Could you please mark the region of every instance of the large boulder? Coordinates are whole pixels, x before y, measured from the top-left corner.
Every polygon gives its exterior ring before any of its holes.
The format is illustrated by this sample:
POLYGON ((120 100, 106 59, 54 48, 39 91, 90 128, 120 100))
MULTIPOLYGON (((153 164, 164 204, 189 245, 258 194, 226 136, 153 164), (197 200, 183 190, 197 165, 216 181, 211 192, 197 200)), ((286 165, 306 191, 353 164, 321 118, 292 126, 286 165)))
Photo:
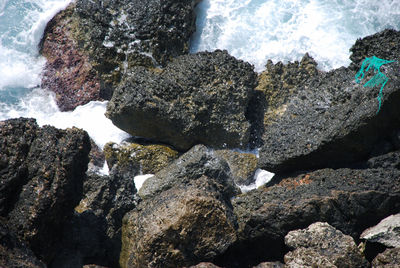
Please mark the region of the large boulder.
POLYGON ((223 252, 236 240, 235 223, 230 204, 230 198, 237 192, 233 184, 227 163, 217 158, 203 146, 196 146, 168 167, 162 170, 153 177, 147 180, 141 189, 143 200, 136 209, 125 215, 123 222, 122 251, 120 261, 121 267, 179 267, 193 265, 202 261, 210 261, 223 252))
POLYGON ((262 261, 280 259, 285 250, 284 237, 289 231, 304 228, 317 221, 326 222, 347 235, 351 235, 354 239, 358 239, 361 232, 377 223, 382 219, 400 210, 400 171, 396 168, 367 168, 363 169, 324 169, 285 178, 275 185, 258 189, 242 195, 237 196, 231 201, 238 221, 238 242, 221 258, 221 262, 228 266, 233 263, 239 262, 238 268, 250 264, 256 264, 262 261))
POLYGON ((58 105, 63 110, 71 110, 78 106, 93 100, 110 98, 114 88, 119 82, 124 73, 130 68, 138 65, 150 67, 166 64, 171 58, 188 52, 190 35, 195 31, 195 20, 194 7, 199 0, 185 1, 134 0, 100 1, 78 0, 71 4, 66 10, 59 13, 48 23, 40 45, 42 54, 48 59, 43 76, 42 86, 55 92, 58 105))
POLYGON ((57 242, 60 238, 64 224, 72 215, 74 207, 78 204, 81 197, 83 181, 89 160, 88 156, 90 149, 90 141, 86 132, 76 128, 61 130, 48 126, 39 128, 34 120, 21 118, 0 122, 0 158, 2 163, 0 169, 0 179, 1 185, 0 189, 2 193, 1 208, 2 215, 7 219, 10 229, 16 233, 20 239, 25 240, 36 254, 47 262, 52 258, 57 242))
POLYGON ((284 256, 286 267, 310 267, 330 267, 334 268, 339 267, 368 267, 369 263, 362 254, 351 236, 345 235, 340 231, 326 223, 317 222, 302 230, 298 230, 290 231, 285 237, 285 244, 292 250, 284 256))
MULTIPOLYGON (((260 167, 276 173, 287 173, 295 171, 331 167, 347 167, 356 162, 367 159, 372 155, 386 153, 394 147, 389 141, 400 125, 400 112, 398 108, 400 96, 400 66, 397 61, 380 67, 380 71, 388 77, 388 81, 384 88, 381 110, 378 112, 379 103, 377 99, 381 84, 372 88, 362 86, 370 79, 373 72, 372 68, 367 72, 366 77, 362 83, 358 84, 355 81, 356 70, 343 67, 326 73, 320 72, 298 84, 292 95, 276 110, 272 121, 270 115, 266 114, 265 131, 262 138, 264 144, 260 150, 260 167)), ((399 33, 392 31, 383 37, 378 34, 366 39, 366 42, 371 42, 371 38, 385 46, 395 46, 399 33)), ((289 76, 287 80, 293 79, 289 76)), ((368 52, 373 54, 373 50, 368 52)))
POLYGON ((226 147, 247 148, 249 144, 252 124, 249 119, 248 110, 254 91, 256 76, 251 65, 231 56, 225 51, 215 51, 181 56, 175 59, 163 69, 148 70, 142 67, 132 68, 130 72, 116 89, 112 98, 107 107, 106 116, 112 120, 115 125, 133 135, 149 138, 170 144, 180 150, 187 150, 196 144, 204 144, 216 148, 226 147))

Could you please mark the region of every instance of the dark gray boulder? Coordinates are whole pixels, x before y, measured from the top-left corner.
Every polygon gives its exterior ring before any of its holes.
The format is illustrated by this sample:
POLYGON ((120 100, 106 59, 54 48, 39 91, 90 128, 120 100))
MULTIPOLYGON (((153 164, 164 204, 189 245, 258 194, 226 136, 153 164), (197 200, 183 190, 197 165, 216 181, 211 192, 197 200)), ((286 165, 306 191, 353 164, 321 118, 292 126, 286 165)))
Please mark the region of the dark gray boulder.
POLYGON ((144 183, 139 193, 143 199, 137 208, 127 214, 123 220, 122 247, 120 262, 120 267, 178 267, 189 266, 204 261, 210 261, 223 252, 236 241, 235 219, 233 215, 230 203, 230 199, 237 191, 233 184, 233 179, 230 174, 228 164, 224 161, 215 157, 212 152, 200 144, 182 156, 168 167, 162 170, 144 183))
POLYGON ((292 250, 284 256, 286 267, 333 267, 369 267, 369 263, 362 254, 351 236, 345 235, 340 231, 326 223, 318 222, 312 224, 308 227, 306 229, 290 231, 285 237, 285 244, 292 250))
POLYGON ((112 98, 107 107, 106 116, 112 120, 115 125, 133 135, 149 138, 170 144, 180 150, 187 150, 196 144, 204 144, 216 148, 227 147, 247 148, 250 142, 251 126, 248 113, 248 108, 254 93, 256 77, 252 66, 231 56, 225 51, 214 51, 182 56, 175 59, 163 69, 148 70, 142 67, 133 68, 130 73, 116 89, 112 98))
POLYGON ((76 128, 61 130, 48 126, 39 128, 34 120, 20 118, 0 122, 0 142, 1 146, 0 157, 2 163, 0 171, 0 177, 2 196, 2 214, 6 219, 11 230, 17 234, 19 238, 25 241, 38 257, 47 262, 52 259, 65 222, 72 216, 73 208, 78 204, 82 194, 82 186, 89 159, 90 141, 86 132, 76 128))
MULTIPOLYGON (((398 131, 400 124, 400 112, 398 108, 400 97, 400 81, 399 62, 383 65, 380 69, 389 79, 383 91, 383 97, 381 109, 378 114, 379 103, 377 99, 381 84, 372 88, 363 86, 372 76, 372 67, 361 84, 355 82, 356 71, 350 68, 341 68, 325 73, 321 72, 297 85, 295 92, 282 107, 273 122, 266 124, 263 139, 264 144, 260 150, 260 159, 259 164, 261 168, 277 173, 286 173, 295 171, 331 167, 347 167, 359 161, 365 160, 373 155, 386 153, 393 149, 392 136, 398 131)), ((392 31, 383 37, 378 34, 359 41, 358 43, 375 41, 385 47, 396 46, 399 33, 392 31)), ((373 50, 368 52, 374 54, 373 50)), ((358 44, 353 53, 357 50, 358 44)))
POLYGON ((231 201, 238 221, 238 242, 230 248, 225 255, 220 257, 218 265, 240 267, 249 263, 253 265, 265 260, 279 260, 285 251, 284 237, 289 231, 304 228, 317 221, 326 222, 347 235, 351 235, 354 239, 358 239, 361 232, 377 223, 382 219, 400 210, 400 170, 392 168, 373 168, 369 169, 324 169, 285 178, 274 186, 261 188, 236 197, 231 201), (244 258, 237 258, 238 254, 244 258))

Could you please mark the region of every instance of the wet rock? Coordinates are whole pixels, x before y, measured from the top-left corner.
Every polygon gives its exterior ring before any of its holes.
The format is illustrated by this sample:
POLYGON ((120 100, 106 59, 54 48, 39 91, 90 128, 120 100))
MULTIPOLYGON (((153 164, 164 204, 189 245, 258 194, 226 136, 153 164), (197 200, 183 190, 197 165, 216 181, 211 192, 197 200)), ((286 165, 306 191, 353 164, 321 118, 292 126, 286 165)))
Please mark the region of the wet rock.
POLYGON ((121 267, 174 267, 189 266, 204 261, 210 261, 223 252, 236 240, 235 223, 229 200, 234 195, 235 191, 232 180, 227 172, 229 168, 227 163, 215 157, 203 146, 196 146, 169 166, 145 182, 139 193, 143 199, 136 209, 126 215, 123 220, 122 249, 120 261, 121 267))
POLYGON ((379 58, 390 60, 400 60, 400 49, 397 44, 400 42, 400 32, 392 29, 386 29, 373 35, 358 39, 355 44, 351 47, 350 51, 352 52, 350 58, 352 62, 350 66, 351 69, 358 71, 361 66, 362 62, 365 58, 375 56, 379 58))
MULTIPOLYGON (((341 68, 325 73, 320 73, 303 83, 298 84, 295 92, 282 107, 284 108, 275 121, 265 126, 265 131, 263 138, 264 144, 260 150, 260 167, 275 173, 289 173, 294 171, 333 167, 348 167, 356 162, 363 161, 374 155, 384 154, 392 150, 394 146, 389 142, 394 133, 398 131, 400 111, 397 106, 400 98, 400 75, 399 70, 400 66, 398 62, 383 65, 380 69, 389 79, 384 89, 381 110, 377 114, 379 104, 377 97, 381 86, 371 88, 362 86, 367 80, 360 84, 355 83, 356 71, 348 68, 341 68)), ((396 35, 387 35, 383 46, 393 45, 397 39, 396 35)), ((373 35, 370 39, 383 42, 379 35, 373 35)), ((371 68, 368 78, 373 72, 371 68)))
POLYGON ((306 53, 300 62, 296 61, 292 63, 284 64, 281 62, 274 64, 269 60, 266 65, 266 70, 259 74, 256 90, 264 92, 268 106, 264 116, 264 125, 267 126, 275 120, 275 117, 279 117, 285 110, 287 106, 287 102, 294 93, 297 93, 298 85, 303 83, 312 77, 318 75, 317 64, 313 58, 306 53))
POLYGON ((57 102, 62 110, 70 110, 91 100, 104 99, 110 99, 114 88, 128 69, 136 65, 151 67, 166 64, 171 58, 188 52, 190 37, 195 30, 195 20, 194 7, 198 0, 188 1, 161 1, 153 0, 143 1, 135 0, 99 1, 78 0, 60 13, 48 23, 41 44, 41 52, 48 60, 44 73, 43 86, 56 92, 57 102))
POLYGON ((139 170, 139 174, 154 174, 156 173, 168 165, 179 156, 177 151, 166 145, 154 144, 142 144, 125 142, 119 145, 114 143, 109 143, 105 145, 104 150, 108 166, 111 170, 116 164, 120 167, 126 165, 134 166, 139 170))
POLYGON ((369 241, 367 242, 379 243, 384 245, 387 247, 400 247, 400 214, 395 214, 397 215, 392 215, 384 219, 379 223, 375 226, 367 229, 361 234, 360 238, 369 241))
POLYGON ((0 133, 2 149, 0 153, 0 158, 4 162, 0 172, 1 190, 5 195, 2 199, 2 212, 6 219, 11 230, 17 234, 20 239, 24 240, 35 253, 39 257, 47 262, 51 259, 54 252, 55 245, 60 237, 63 225, 72 214, 74 206, 78 203, 81 197, 83 181, 87 167, 90 148, 90 141, 86 132, 76 128, 61 130, 48 126, 39 128, 34 120, 21 118, 0 122, 0 133))
POLYGON ((170 144, 179 150, 187 150, 196 144, 203 144, 217 148, 247 148, 250 141, 251 123, 247 116, 247 110, 253 95, 256 77, 252 66, 231 56, 225 51, 215 51, 181 56, 175 59, 163 69, 151 70, 138 67, 132 69, 130 73, 116 90, 107 107, 106 116, 112 120, 115 125, 133 135, 149 138, 170 144))
POLYGON ((47 266, 41 262, 27 246, 27 245, 19 240, 7 227, 1 220, 0 223, 0 267, 9 268, 17 268, 21 267, 28 268, 44 268, 47 266))
POLYGON ((78 19, 74 14, 75 6, 73 3, 65 10, 56 15, 48 24, 45 30, 45 35, 41 44, 41 53, 47 60, 44 70, 42 80, 42 87, 53 91, 56 95, 56 101, 61 111, 65 111, 74 110, 77 106, 85 104, 93 100, 103 100, 105 96, 101 91, 101 82, 100 77, 94 69, 90 60, 89 55, 85 50, 81 49, 75 35, 78 25, 78 19))
POLYGON ((220 182, 224 187, 222 190, 225 196, 233 196, 240 192, 234 184, 231 171, 227 162, 217 156, 214 152, 203 145, 197 145, 184 154, 171 164, 144 182, 142 187, 139 191, 139 195, 144 199, 153 198, 162 192, 174 187, 178 187, 181 185, 185 185, 203 176, 206 176, 214 179, 220 182))
POLYGON ((121 235, 122 219, 125 214, 136 207, 138 200, 136 196, 136 189, 132 177, 123 175, 116 173, 112 170, 110 176, 102 176, 95 174, 90 174, 86 179, 84 183, 84 195, 78 206, 76 207, 74 216, 64 229, 64 237, 57 255, 50 267, 59 268, 75 267, 87 264, 93 264, 102 265, 110 267, 117 267, 118 263, 121 246, 121 235))
POLYGON ((215 153, 217 156, 223 158, 228 164, 231 170, 234 180, 237 185, 248 185, 254 181, 254 175, 257 168, 258 160, 256 155, 251 153, 242 153, 229 150, 216 150, 215 153))
POLYGON ((368 267, 369 264, 362 254, 351 236, 345 235, 340 231, 326 223, 317 222, 302 230, 298 230, 290 231, 285 237, 285 244, 293 250, 286 254, 284 258, 287 267, 368 267))
POLYGON ((400 171, 396 169, 325 169, 286 178, 276 185, 255 190, 243 195, 237 196, 231 201, 238 221, 238 242, 216 263, 222 266, 237 265, 234 267, 243 267, 249 263, 254 265, 264 260, 279 260, 285 251, 283 238, 289 231, 304 228, 317 221, 326 222, 347 235, 351 235, 354 239, 358 239, 360 234, 368 227, 374 225, 387 216, 398 212, 400 208, 400 171))
POLYGON ((375 268, 393 268, 397 267, 400 263, 400 248, 391 248, 393 249, 388 249, 378 255, 372 262, 372 267, 375 268))

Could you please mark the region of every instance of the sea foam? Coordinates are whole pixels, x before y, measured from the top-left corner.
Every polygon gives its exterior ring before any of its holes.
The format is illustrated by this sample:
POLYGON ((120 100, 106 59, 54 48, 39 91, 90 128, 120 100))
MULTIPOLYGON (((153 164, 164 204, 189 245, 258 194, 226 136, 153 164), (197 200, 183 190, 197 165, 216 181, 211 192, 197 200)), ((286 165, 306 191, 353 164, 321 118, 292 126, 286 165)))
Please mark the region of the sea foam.
POLYGON ((305 53, 309 52, 317 61, 320 69, 327 70, 349 65, 349 49, 357 39, 388 28, 400 29, 400 1, 386 0, 377 1, 372 0, 258 0, 204 0, 195 8, 198 15, 196 24, 197 30, 192 39, 191 46, 191 52, 220 49, 226 49, 234 56, 254 64, 256 71, 262 71, 268 59, 272 59, 275 62, 300 60, 305 53))

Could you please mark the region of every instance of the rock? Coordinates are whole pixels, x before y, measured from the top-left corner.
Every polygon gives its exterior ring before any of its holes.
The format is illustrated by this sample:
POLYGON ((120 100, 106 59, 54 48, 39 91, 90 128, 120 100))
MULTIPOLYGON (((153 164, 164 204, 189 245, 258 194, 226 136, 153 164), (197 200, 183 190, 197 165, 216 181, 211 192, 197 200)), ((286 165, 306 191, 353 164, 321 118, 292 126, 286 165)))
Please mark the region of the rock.
POLYGON ((376 258, 372 261, 372 267, 375 268, 397 268, 400 263, 400 248, 391 248, 393 249, 388 249, 386 250, 382 253, 378 254, 376 258))
POLYGON ((400 41, 400 32, 392 29, 386 29, 373 35, 358 39, 354 45, 352 46, 350 50, 352 53, 350 57, 351 61, 350 68, 354 70, 358 71, 361 66, 362 62, 365 58, 375 56, 379 58, 390 60, 400 60, 400 49, 397 45, 400 41))
POLYGON ((230 199, 235 192, 232 179, 227 177, 229 168, 226 162, 213 156, 204 146, 196 146, 169 166, 159 172, 153 177, 148 179, 140 190, 143 200, 134 211, 127 213, 123 220, 122 249, 120 261, 121 267, 176 267, 189 266, 204 261, 210 261, 223 252, 236 240, 235 223, 230 204, 230 199))
POLYGON ((187 150, 196 144, 203 144, 217 148, 247 148, 250 141, 251 123, 248 118, 247 111, 254 93, 256 77, 252 66, 231 56, 225 51, 215 51, 181 56, 175 59, 163 69, 149 70, 142 67, 132 68, 130 73, 116 89, 112 98, 107 107, 106 116, 112 120, 115 125, 133 135, 149 138, 172 145, 179 150, 187 150))
POLYGON ((33 252, 10 231, 2 221, 0 221, 0 267, 9 268, 17 268, 21 267, 28 268, 44 268, 47 266, 35 257, 33 252))
POLYGON ((361 234, 360 238, 368 241, 369 242, 377 242, 386 246, 387 247, 396 247, 394 248, 400 247, 400 214, 395 214, 397 215, 392 215, 382 220, 379 224, 366 230, 361 234))
POLYGON ((56 16, 48 23, 40 46, 42 54, 49 60, 45 68, 42 86, 48 88, 57 93, 57 102, 62 110, 70 110, 91 100, 104 99, 110 99, 114 88, 128 69, 136 65, 151 67, 158 65, 165 65, 171 58, 188 52, 190 37, 195 30, 195 20, 194 7, 198 0, 176 2, 171 0, 165 1, 150 0, 146 1, 133 0, 101 1, 78 0, 56 16))
POLYGON ((5 216, 12 231, 16 233, 20 239, 24 240, 35 253, 40 258, 47 262, 52 258, 55 246, 60 238, 62 230, 64 224, 72 214, 74 206, 80 202, 83 181, 87 167, 90 148, 90 141, 86 132, 76 128, 60 130, 50 126, 39 128, 34 120, 20 118, 0 122, 1 152, 2 166, 0 172, 1 189, 3 195, 1 204, 3 216, 5 216))
POLYGON ((307 52, 303 57, 300 63, 296 61, 293 63, 284 64, 281 62, 274 64, 269 59, 266 65, 266 70, 259 74, 258 79, 258 84, 255 90, 262 91, 265 95, 265 97, 268 104, 267 110, 264 115, 264 125, 266 127, 274 121, 275 117, 279 117, 285 110, 287 106, 287 102, 294 93, 297 93, 298 88, 297 85, 305 83, 305 81, 318 74, 317 63, 307 52))
POLYGON ((369 264, 360 251, 351 236, 345 235, 340 231, 326 223, 317 222, 302 230, 298 230, 290 231, 285 237, 285 244, 293 250, 286 254, 284 258, 286 267, 368 267, 369 264))
MULTIPOLYGON (((400 66, 398 62, 384 65, 380 69, 389 79, 384 89, 381 110, 377 114, 379 103, 377 98, 380 86, 372 88, 362 86, 367 80, 360 84, 355 83, 356 71, 344 67, 325 73, 321 73, 299 84, 289 99, 281 106, 279 117, 275 117, 273 122, 265 126, 263 137, 264 144, 259 152, 260 156, 259 163, 261 168, 276 173, 288 173, 300 170, 306 170, 331 167, 331 168, 348 167, 357 162, 363 161, 372 156, 386 153, 392 150, 394 146, 390 142, 394 133, 398 131, 400 112, 398 108, 400 76, 399 70, 400 66)), ((384 47, 388 46, 397 40, 397 34, 386 34, 384 47)), ((383 41, 379 34, 371 37, 365 42, 371 42, 371 38, 377 42, 383 41)))
POLYGON ((264 262, 262 263, 261 263, 253 267, 254 268, 283 268, 285 267, 284 264, 283 264, 279 262, 264 262))
POLYGON ((103 100, 106 96, 101 91, 101 79, 93 67, 90 61, 89 54, 80 47, 75 35, 78 25, 77 18, 74 14, 75 5, 71 4, 65 11, 62 11, 51 20, 46 27, 44 36, 41 42, 41 53, 47 60, 43 73, 42 82, 42 87, 55 92, 56 96, 56 101, 61 111, 65 111, 74 110, 77 106, 85 104, 93 100, 103 100))
POLYGON ((246 185, 252 183, 254 180, 254 175, 257 168, 258 160, 256 155, 251 153, 245 153, 237 152, 229 150, 216 150, 215 153, 217 156, 223 158, 228 164, 231 170, 234 180, 237 185, 246 185))
POLYGON ((135 194, 136 190, 132 177, 119 174, 115 174, 112 169, 110 176, 102 176, 95 174, 90 174, 84 182, 84 196, 75 210, 74 216, 65 229, 62 243, 55 259, 52 263, 50 267, 59 268, 81 266, 85 264, 94 264, 112 267, 117 267, 121 248, 121 235, 122 219, 125 214, 136 207, 138 200, 135 194))
POLYGON ((144 182, 142 187, 139 191, 139 196, 144 199, 153 198, 162 192, 174 187, 178 187, 181 185, 185 185, 204 176, 211 178, 220 182, 224 187, 222 190, 225 196, 233 196, 239 192, 239 190, 234 184, 231 171, 227 162, 217 156, 214 152, 203 145, 196 145, 191 150, 184 154, 173 163, 157 173, 153 177, 149 178, 144 182))
POLYGON ((190 268, 220 268, 220 267, 215 265, 211 263, 205 262, 203 262, 196 265, 188 267, 190 268))
POLYGON ((285 252, 284 237, 289 231, 304 228, 317 221, 327 222, 345 234, 357 239, 363 230, 378 223, 381 219, 399 211, 400 207, 400 169, 378 168, 376 169, 324 169, 285 178, 279 183, 269 187, 265 187, 237 196, 231 201, 238 221, 238 241, 221 258, 220 266, 227 266, 238 263, 235 267, 243 267, 249 263, 253 265, 268 260, 279 260, 285 252))
POLYGON ((143 144, 123 142, 122 144, 109 143, 105 145, 104 150, 108 166, 111 170, 115 165, 122 166, 127 165, 136 166, 139 171, 139 174, 154 174, 156 173, 168 165, 178 157, 178 152, 174 150, 169 146, 157 144, 143 144))

